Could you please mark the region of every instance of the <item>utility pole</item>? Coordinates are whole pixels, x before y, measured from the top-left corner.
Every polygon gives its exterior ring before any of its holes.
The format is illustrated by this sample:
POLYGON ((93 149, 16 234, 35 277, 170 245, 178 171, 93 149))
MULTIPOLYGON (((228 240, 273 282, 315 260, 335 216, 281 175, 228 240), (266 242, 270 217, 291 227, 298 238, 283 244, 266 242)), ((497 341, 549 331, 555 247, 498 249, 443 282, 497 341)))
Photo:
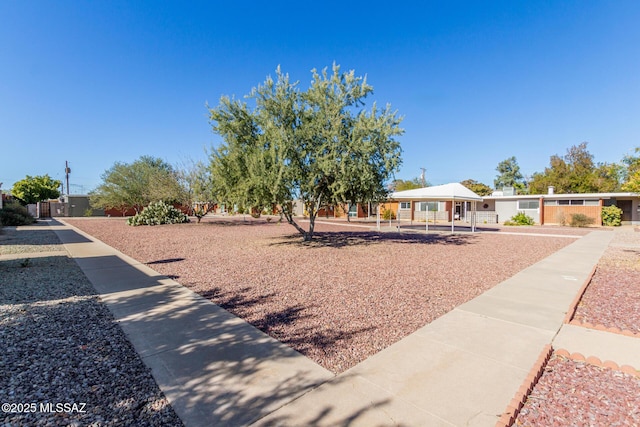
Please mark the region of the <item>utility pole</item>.
POLYGON ((420 168, 422 172, 420 176, 420 177, 423 187, 426 187, 426 181, 425 177, 426 169, 424 168, 420 168))
POLYGON ((67 196, 69 196, 69 175, 71 171, 68 165, 68 161, 65 161, 65 172, 66 180, 67 196))

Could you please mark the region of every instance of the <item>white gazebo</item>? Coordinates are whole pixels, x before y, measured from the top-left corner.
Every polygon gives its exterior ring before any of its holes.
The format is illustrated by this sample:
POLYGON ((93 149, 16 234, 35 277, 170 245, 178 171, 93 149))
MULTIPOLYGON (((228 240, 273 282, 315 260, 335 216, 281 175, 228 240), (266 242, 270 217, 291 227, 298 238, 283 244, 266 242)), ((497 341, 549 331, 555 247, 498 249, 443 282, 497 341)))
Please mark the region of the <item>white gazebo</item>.
MULTIPOLYGON (((475 215, 472 214, 476 211, 476 202, 480 202, 484 199, 466 187, 459 183, 450 183, 448 184, 395 192, 390 195, 390 199, 401 202, 406 201, 416 202, 429 201, 434 202, 451 201, 452 206, 451 219, 451 231, 454 232, 454 222, 455 218, 454 211, 456 202, 471 202, 471 229, 475 232, 475 215)), ((428 218, 426 224, 426 230, 428 230, 428 218)))

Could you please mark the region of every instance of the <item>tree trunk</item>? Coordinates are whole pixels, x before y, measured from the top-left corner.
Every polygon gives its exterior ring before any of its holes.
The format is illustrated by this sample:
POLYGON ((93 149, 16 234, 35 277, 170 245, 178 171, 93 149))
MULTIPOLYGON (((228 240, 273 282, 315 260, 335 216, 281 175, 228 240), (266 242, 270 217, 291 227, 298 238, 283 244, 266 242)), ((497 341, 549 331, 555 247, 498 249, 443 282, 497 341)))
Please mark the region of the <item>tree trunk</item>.
POLYGON ((313 237, 316 215, 310 215, 309 218, 309 228, 308 232, 304 233, 304 237, 303 240, 306 241, 311 241, 313 237))
POLYGON ((293 213, 288 211, 281 207, 280 212, 282 216, 283 214, 288 223, 292 225, 301 234, 305 240, 307 232, 298 224, 297 224, 293 218, 293 213))

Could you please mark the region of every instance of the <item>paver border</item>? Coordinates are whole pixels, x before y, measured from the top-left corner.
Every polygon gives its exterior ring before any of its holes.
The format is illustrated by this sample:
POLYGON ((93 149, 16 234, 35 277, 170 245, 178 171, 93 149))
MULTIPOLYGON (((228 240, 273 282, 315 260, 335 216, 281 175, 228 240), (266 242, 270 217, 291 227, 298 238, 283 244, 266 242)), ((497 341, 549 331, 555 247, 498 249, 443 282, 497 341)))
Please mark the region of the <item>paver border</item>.
POLYGON ((586 357, 580 353, 575 352, 571 353, 565 349, 555 349, 550 345, 546 345, 523 383, 496 424, 496 427, 509 427, 513 426, 531 392, 540 379, 549 361, 554 354, 578 362, 584 362, 599 367, 611 369, 618 371, 640 378, 640 370, 637 369, 630 365, 619 365, 615 362, 610 360, 603 361, 597 357, 593 356, 586 357))
POLYGON ((515 395, 507 406, 506 410, 497 422, 495 427, 509 427, 513 425, 525 403, 529 395, 539 380, 544 370, 554 351, 552 345, 546 344, 534 365, 515 395))

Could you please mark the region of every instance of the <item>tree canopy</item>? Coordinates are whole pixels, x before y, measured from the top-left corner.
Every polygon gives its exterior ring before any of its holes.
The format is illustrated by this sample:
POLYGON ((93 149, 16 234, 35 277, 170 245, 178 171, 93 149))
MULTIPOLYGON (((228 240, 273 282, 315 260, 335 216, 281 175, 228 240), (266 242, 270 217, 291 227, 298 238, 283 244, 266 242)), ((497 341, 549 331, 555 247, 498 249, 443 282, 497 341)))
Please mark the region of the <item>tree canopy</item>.
POLYGON ((389 192, 385 184, 391 179, 401 164, 401 149, 396 137, 404 132, 399 126, 401 120, 388 104, 383 110, 374 103, 369 111, 364 109, 364 100, 373 90, 364 77, 356 77, 354 71, 341 72, 339 66, 334 63, 331 75, 326 68, 320 72, 313 70, 310 87, 304 91, 277 67, 275 80, 268 76, 262 85, 255 87, 247 97, 255 102, 255 107, 228 97, 222 97, 219 106, 210 109, 210 121, 214 131, 222 137, 223 143, 211 152, 211 172, 215 189, 220 199, 250 207, 278 206, 283 215, 303 236, 305 240, 311 240, 318 210, 330 204, 377 201, 385 198, 389 192), (293 202, 301 200, 309 220, 309 228, 305 229, 294 220, 293 202))
POLYGON ((534 174, 529 184, 530 194, 541 194, 546 193, 549 186, 554 186, 556 193, 579 193, 612 192, 620 190, 620 165, 604 163, 594 164, 593 155, 587 151, 587 141, 578 145, 570 147, 565 156, 552 155, 550 159, 550 166, 546 168, 544 172, 534 174))
MULTIPOLYGON (((395 179, 392 183, 392 188, 396 191, 401 191, 414 189, 421 188, 425 187, 420 177, 417 177, 410 180, 395 179)), ((424 183, 428 186, 429 186, 429 183, 424 183)))
POLYGON ((526 184, 515 156, 512 156, 500 162, 496 168, 496 170, 499 174, 494 181, 494 188, 499 189, 506 187, 513 187, 520 193, 524 192, 526 188, 526 184))
POLYGON ((623 159, 623 163, 625 167, 623 174, 624 174, 624 183, 622 186, 622 190, 630 192, 640 193, 640 147, 635 147, 635 155, 626 155, 623 159))
POLYGON ((478 182, 472 179, 468 179, 460 182, 461 184, 475 193, 480 196, 490 195, 493 191, 491 187, 483 183, 478 182))
POLYGON ((213 209, 217 200, 212 183, 211 173, 209 168, 204 162, 190 160, 183 163, 177 170, 177 176, 182 192, 180 201, 183 206, 189 206, 193 214, 198 218, 198 222, 210 211, 213 209))
POLYGON ((60 196, 61 181, 52 179, 49 175, 37 176, 31 176, 27 175, 24 179, 14 183, 11 193, 15 197, 21 200, 26 204, 31 204, 50 199, 56 198, 60 196))
POLYGON ((168 203, 179 201, 184 193, 184 189, 180 186, 176 173, 171 165, 161 159, 150 156, 143 156, 130 164, 117 162, 101 176, 103 183, 90 194, 91 206, 107 209, 112 208, 120 209, 124 212, 129 208, 133 208, 137 212, 152 202, 159 201, 164 201, 168 203))

